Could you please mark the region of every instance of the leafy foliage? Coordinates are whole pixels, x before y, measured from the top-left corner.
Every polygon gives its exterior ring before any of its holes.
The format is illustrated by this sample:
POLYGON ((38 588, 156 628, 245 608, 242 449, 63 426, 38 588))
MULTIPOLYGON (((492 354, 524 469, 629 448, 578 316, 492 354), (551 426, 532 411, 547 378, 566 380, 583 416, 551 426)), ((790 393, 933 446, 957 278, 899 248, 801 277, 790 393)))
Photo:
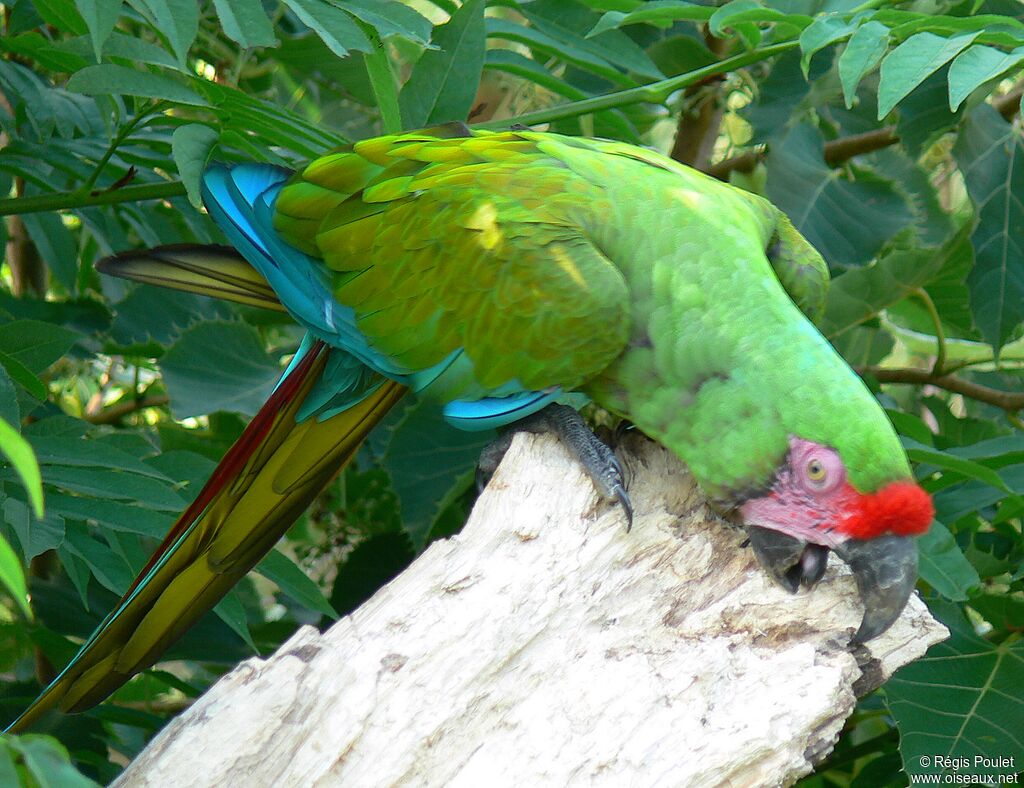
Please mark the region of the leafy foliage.
MULTIPOLYGON (((208 161, 253 159, 290 167, 351 139, 459 118, 491 128, 521 123, 651 145, 775 200, 826 256, 834 277, 821 329, 879 394, 937 506, 937 523, 920 541, 921 589, 954 636, 862 702, 831 757, 807 785, 904 785, 908 774, 940 773, 935 757, 1024 757, 1019 733, 1020 633, 1024 628, 1024 423, 1024 251, 1022 247, 1020 73, 1024 58, 1024 13, 999 0, 930 2, 601 0, 212 0, 17 0, 3 5, 0 68, 0 231, 6 246, 0 291, 0 625, 3 719, 9 719, 37 693, 36 655, 62 665, 115 600, 265 397, 301 335, 284 316, 100 278, 92 266, 103 255, 145 245, 218 242, 221 234, 198 208, 199 176, 208 161)), ((0 784, 89 784, 69 764, 105 783, 134 755, 168 718, 246 654, 275 648, 301 623, 325 623, 353 609, 403 568, 430 540, 457 531, 473 498, 473 456, 487 437, 453 433, 426 407, 407 403, 373 434, 357 458, 246 581, 172 649, 167 659, 85 716, 53 722, 53 738, 30 736, 0 740, 0 784)))

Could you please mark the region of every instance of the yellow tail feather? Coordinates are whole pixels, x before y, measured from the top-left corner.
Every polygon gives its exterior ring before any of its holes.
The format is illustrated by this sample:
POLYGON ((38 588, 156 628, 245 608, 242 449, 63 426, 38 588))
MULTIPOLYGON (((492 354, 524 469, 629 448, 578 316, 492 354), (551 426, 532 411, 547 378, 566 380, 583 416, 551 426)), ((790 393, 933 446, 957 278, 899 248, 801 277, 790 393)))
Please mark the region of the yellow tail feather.
POLYGON ((282 392, 290 381, 286 378, 212 476, 193 505, 176 524, 146 570, 64 671, 8 729, 13 732, 24 730, 55 705, 68 712, 83 711, 101 701, 138 672, 147 668, 202 615, 215 605, 270 549, 322 488, 351 459, 368 433, 408 390, 387 379, 361 403, 321 423, 312 417, 298 425, 294 419, 302 402, 323 369, 328 354, 321 344, 310 351, 311 362, 293 371, 290 391, 282 392))

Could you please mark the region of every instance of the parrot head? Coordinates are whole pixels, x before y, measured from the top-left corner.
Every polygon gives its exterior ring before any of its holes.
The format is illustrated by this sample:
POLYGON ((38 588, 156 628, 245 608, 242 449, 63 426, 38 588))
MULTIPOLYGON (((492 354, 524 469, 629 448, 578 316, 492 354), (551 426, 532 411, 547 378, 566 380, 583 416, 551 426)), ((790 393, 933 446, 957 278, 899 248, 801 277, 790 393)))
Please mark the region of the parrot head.
POLYGON ((757 559, 789 592, 812 586, 823 576, 830 548, 851 567, 866 611, 853 642, 862 643, 884 632, 900 615, 917 580, 917 551, 912 537, 926 532, 935 513, 930 496, 912 480, 895 480, 874 491, 860 491, 852 485, 839 452, 829 446, 791 436, 788 451, 768 490, 747 499, 738 507, 757 559))

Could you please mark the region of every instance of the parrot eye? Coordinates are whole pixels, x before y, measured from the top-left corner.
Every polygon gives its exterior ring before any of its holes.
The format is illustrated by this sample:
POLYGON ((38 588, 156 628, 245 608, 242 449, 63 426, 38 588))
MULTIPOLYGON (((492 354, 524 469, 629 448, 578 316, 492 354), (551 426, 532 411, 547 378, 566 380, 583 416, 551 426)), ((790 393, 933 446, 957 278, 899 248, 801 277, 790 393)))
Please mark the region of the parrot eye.
POLYGON ((813 458, 807 463, 806 470, 806 475, 809 481, 816 483, 820 483, 825 480, 827 473, 825 466, 820 460, 813 458))

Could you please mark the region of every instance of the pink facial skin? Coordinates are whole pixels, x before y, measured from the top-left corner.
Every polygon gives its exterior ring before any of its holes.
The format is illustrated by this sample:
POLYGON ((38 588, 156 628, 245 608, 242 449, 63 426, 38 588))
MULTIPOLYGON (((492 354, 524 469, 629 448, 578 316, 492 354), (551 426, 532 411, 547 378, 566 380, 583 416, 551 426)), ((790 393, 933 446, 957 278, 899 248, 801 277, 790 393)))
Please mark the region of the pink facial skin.
POLYGON ((910 535, 924 532, 930 524, 934 513, 930 497, 912 481, 893 482, 875 493, 861 493, 848 483, 844 465, 837 451, 827 446, 791 436, 787 462, 779 471, 771 489, 765 496, 749 500, 739 508, 745 524, 769 528, 811 543, 834 547, 851 538, 868 539, 887 533, 910 535))

